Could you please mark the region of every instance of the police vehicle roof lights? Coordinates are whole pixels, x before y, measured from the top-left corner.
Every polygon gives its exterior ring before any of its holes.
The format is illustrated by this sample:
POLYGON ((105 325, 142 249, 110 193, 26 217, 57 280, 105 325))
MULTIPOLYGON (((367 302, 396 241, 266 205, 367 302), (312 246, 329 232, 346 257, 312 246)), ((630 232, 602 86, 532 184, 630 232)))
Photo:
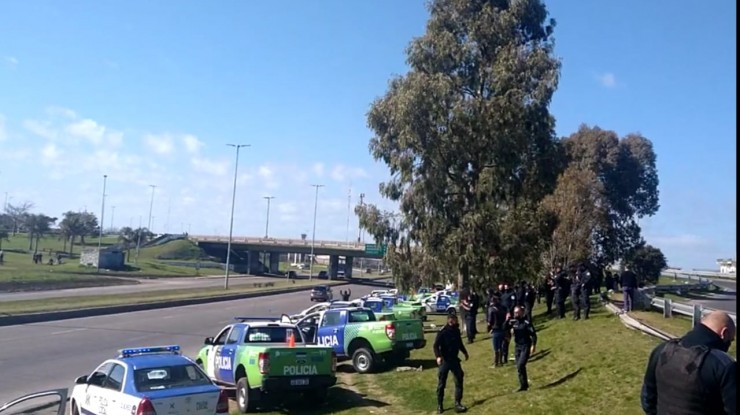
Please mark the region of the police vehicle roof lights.
POLYGON ((136 348, 131 348, 123 349, 119 350, 119 357, 123 357, 123 358, 141 355, 158 354, 172 354, 179 355, 181 349, 179 345, 165 345, 163 346, 142 347, 136 348))

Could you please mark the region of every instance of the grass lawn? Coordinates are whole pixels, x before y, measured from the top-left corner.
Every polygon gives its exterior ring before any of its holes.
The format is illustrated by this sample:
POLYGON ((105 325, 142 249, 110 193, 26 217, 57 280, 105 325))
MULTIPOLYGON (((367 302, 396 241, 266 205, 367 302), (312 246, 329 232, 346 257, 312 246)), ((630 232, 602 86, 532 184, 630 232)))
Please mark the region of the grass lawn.
MULTIPOLYGON (((630 313, 630 315, 644 324, 655 328, 678 337, 682 336, 692 329, 692 325, 691 318, 681 315, 674 314, 672 318, 664 318, 662 312, 654 311, 636 311, 630 313)), ((729 354, 737 358, 737 351, 736 342, 733 343, 729 350, 729 354)))
POLYGON ((34 300, 4 301, 0 303, 0 315, 14 315, 48 311, 55 311, 97 307, 114 305, 150 303, 171 300, 218 297, 219 296, 255 292, 267 292, 290 287, 335 284, 334 282, 328 283, 324 281, 275 281, 271 287, 259 286, 239 286, 225 290, 219 287, 190 289, 162 290, 138 293, 134 295, 107 295, 62 297, 34 300))
MULTIPOLYGON (((596 414, 625 415, 640 414, 639 396, 644 369, 650 352, 659 340, 627 328, 601 305, 595 304, 592 308, 592 318, 586 321, 552 320, 542 315, 544 307, 535 309, 535 320, 539 337, 538 349, 528 365, 531 390, 524 393, 514 393, 518 386, 516 371, 513 362, 503 368, 491 369, 492 356, 490 334, 479 335, 475 343, 467 346, 471 357, 470 361, 463 363, 465 374, 465 396, 462 402, 467 405, 471 414, 511 413, 516 414, 596 414)), ((292 401, 281 411, 263 414, 308 413, 333 413, 346 415, 365 414, 425 414, 436 412, 435 390, 437 379, 437 372, 431 347, 435 334, 427 334, 428 344, 424 349, 413 352, 407 366, 422 367, 422 371, 397 372, 393 370, 370 375, 339 373, 339 383, 330 394, 330 402, 319 412, 312 412, 301 406, 301 400, 292 401)), ((454 383, 450 375, 446 392, 445 407, 451 407, 454 383)), ((448 409, 445 413, 455 413, 448 409)))

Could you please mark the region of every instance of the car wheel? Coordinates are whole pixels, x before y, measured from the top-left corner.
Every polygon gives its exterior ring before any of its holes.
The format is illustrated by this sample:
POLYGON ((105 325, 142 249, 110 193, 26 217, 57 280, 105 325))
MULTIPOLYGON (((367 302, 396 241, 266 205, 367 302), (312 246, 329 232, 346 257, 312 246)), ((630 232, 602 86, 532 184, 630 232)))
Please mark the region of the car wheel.
POLYGON ((79 410, 77 406, 76 402, 73 401, 71 405, 71 415, 80 415, 79 410))
POLYGON ((352 363, 355 370, 359 373, 367 373, 371 372, 374 366, 375 361, 374 356, 372 352, 366 348, 360 348, 354 352, 352 358, 352 363))
POLYGON ((246 378, 241 378, 237 381, 236 388, 236 399, 238 408, 241 413, 247 413, 251 412, 255 410, 255 403, 246 378))

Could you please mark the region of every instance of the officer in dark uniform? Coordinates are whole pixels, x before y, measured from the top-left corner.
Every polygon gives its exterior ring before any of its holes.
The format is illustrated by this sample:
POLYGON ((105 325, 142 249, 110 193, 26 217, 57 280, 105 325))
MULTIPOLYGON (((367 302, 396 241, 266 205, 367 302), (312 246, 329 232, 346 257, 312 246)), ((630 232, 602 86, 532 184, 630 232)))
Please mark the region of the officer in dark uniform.
POLYGON ((544 285, 544 291, 547 313, 547 315, 551 315, 554 308, 552 308, 555 295, 555 291, 558 289, 555 283, 554 272, 550 272, 546 277, 544 285))
POLYGON ((568 291, 569 286, 566 272, 561 269, 563 268, 559 267, 558 268, 555 275, 555 299, 557 315, 558 318, 565 318, 565 303, 568 291))
POLYGON ((573 320, 579 320, 581 313, 581 287, 580 276, 579 271, 571 267, 570 271, 571 285, 571 303, 573 307, 573 320))
POLYGON ((509 357, 503 355, 503 344, 505 336, 505 325, 507 321, 507 310, 501 305, 499 297, 492 297, 487 310, 487 316, 488 330, 492 335, 492 339, 494 354, 494 361, 493 366, 498 367, 502 365, 504 357, 509 357))
POLYGON ((736 399, 736 361, 726 353, 735 337, 736 325, 727 313, 714 311, 703 318, 701 322, 683 337, 658 345, 650 355, 642 387, 641 400, 642 409, 649 415, 688 414, 706 415, 737 414, 736 399))
POLYGON ((521 307, 517 307, 514 312, 514 317, 507 322, 507 329, 512 332, 515 345, 515 358, 520 387, 517 391, 525 391, 529 388, 526 366, 530 355, 535 353, 537 338, 536 331, 532 323, 524 316, 524 311, 521 307))
POLYGON ((581 289, 580 300, 581 298, 581 307, 583 311, 583 315, 584 319, 589 319, 590 307, 590 298, 592 290, 592 284, 594 280, 593 276, 588 269, 584 263, 579 268, 578 274, 578 278, 580 283, 581 289))
POLYGON ((433 345, 433 349, 438 367, 438 383, 436 391, 437 393, 438 413, 443 413, 444 390, 447 382, 448 373, 452 372, 455 382, 455 411, 459 413, 465 412, 467 408, 461 404, 463 393, 463 380, 464 374, 458 354, 462 352, 467 362, 469 357, 468 353, 463 343, 458 321, 456 315, 448 315, 447 323, 438 333, 433 345))
POLYGON ((525 291, 524 301, 525 311, 526 316, 529 321, 533 321, 532 312, 536 302, 537 292, 532 284, 527 284, 527 287, 525 291))

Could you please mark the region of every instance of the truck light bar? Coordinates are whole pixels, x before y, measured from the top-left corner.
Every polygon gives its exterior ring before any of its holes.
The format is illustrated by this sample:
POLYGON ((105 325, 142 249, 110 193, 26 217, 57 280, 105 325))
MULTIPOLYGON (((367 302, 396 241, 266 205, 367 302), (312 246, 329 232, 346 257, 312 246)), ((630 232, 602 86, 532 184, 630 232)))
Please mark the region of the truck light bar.
POLYGON ((179 345, 166 345, 164 346, 157 346, 147 347, 131 348, 123 349, 119 350, 119 357, 123 358, 128 357, 139 355, 156 354, 174 354, 179 355, 181 349, 179 345))

